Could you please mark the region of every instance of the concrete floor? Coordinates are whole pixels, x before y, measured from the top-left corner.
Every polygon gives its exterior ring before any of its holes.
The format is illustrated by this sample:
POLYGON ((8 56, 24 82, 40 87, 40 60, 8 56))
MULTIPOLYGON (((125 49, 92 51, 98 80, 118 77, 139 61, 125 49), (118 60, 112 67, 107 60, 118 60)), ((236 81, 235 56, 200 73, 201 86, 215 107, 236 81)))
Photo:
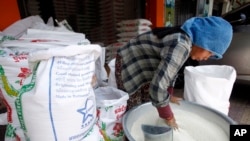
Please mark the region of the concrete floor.
POLYGON ((236 85, 235 86, 232 92, 230 99, 230 106, 229 117, 230 117, 234 120, 239 124, 246 124, 250 125, 250 85, 238 85, 240 84, 236 85))

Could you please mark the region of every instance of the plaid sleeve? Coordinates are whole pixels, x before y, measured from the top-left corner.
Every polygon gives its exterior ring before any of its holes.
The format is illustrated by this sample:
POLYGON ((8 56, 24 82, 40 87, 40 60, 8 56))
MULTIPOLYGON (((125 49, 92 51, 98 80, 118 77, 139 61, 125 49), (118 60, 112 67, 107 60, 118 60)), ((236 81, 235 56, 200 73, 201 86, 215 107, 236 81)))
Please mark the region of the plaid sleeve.
POLYGON ((153 105, 157 107, 162 107, 168 105, 169 101, 169 94, 167 93, 167 89, 171 82, 175 77, 178 72, 178 71, 182 66, 189 56, 190 49, 191 43, 187 41, 186 37, 183 35, 178 38, 169 39, 169 37, 166 39, 162 38, 164 46, 169 46, 164 48, 161 51, 161 60, 156 71, 155 72, 153 79, 150 86, 149 92, 152 102, 153 105), (165 43, 165 40, 167 40, 167 43, 165 43), (171 44, 168 43, 171 42, 171 44))

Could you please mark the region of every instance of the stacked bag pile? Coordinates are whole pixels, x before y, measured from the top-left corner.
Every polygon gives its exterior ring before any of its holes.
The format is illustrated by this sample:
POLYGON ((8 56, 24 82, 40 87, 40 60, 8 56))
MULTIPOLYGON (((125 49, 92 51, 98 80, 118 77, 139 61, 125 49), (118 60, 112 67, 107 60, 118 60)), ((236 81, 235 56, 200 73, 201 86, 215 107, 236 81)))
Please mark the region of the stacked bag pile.
POLYGON ((109 44, 106 48, 106 63, 108 63, 113 59, 115 58, 117 49, 125 45, 130 39, 134 38, 139 35, 149 31, 151 31, 152 22, 146 19, 133 19, 129 20, 123 20, 119 22, 116 24, 116 28, 117 32, 116 35, 118 38, 115 43, 109 44))
POLYGON ((131 20, 124 20, 118 23, 117 22, 117 27, 118 35, 117 33, 118 38, 117 42, 128 42, 130 39, 135 37, 141 34, 146 32, 151 31, 151 25, 152 25, 151 21, 150 21, 146 19, 135 19, 131 20))

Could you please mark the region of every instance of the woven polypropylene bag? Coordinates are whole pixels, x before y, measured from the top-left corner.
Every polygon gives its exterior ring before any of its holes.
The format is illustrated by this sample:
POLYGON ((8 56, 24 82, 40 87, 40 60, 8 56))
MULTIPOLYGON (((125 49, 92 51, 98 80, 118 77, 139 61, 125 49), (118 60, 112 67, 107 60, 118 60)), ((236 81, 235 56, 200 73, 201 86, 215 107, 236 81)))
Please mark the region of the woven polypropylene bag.
POLYGON ((222 65, 203 65, 199 66, 191 66, 185 67, 184 72, 184 99, 188 101, 190 101, 207 106, 228 115, 230 103, 229 100, 235 80, 236 80, 236 71, 232 66, 222 65))

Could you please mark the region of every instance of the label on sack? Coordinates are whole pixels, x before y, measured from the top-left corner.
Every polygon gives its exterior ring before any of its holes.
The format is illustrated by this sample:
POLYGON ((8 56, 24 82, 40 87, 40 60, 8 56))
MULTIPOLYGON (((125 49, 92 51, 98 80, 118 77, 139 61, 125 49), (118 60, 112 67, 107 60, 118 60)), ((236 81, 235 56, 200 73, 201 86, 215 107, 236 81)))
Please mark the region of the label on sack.
POLYGON ((125 92, 116 88, 110 87, 111 86, 107 86, 105 87, 100 87, 95 90, 96 99, 97 103, 97 122, 99 127, 108 140, 115 141, 122 141, 124 136, 124 133, 122 125, 122 118, 126 111, 127 103, 127 101, 129 97, 128 93, 125 92))
MULTIPOLYGON (((16 136, 16 139, 20 140, 41 141, 48 140, 59 141, 63 140, 74 141, 83 140, 95 132, 91 132, 96 121, 96 108, 95 95, 91 83, 95 70, 95 61, 96 61, 99 47, 93 46, 86 46, 85 49, 78 49, 82 47, 77 46, 75 47, 69 47, 69 51, 65 51, 66 48, 61 48, 62 52, 66 52, 72 56, 55 56, 49 57, 45 55, 51 53, 56 54, 58 53, 54 50, 50 50, 40 53, 50 59, 41 59, 28 65, 27 56, 23 60, 19 56, 19 62, 15 61, 10 54, 5 54, 0 62, 1 85, 2 96, 8 106, 8 128, 6 132, 5 138, 12 138, 16 136), (74 55, 72 51, 80 52, 74 55)), ((100 133, 96 132, 96 136, 100 136, 100 133)), ((39 54, 34 56, 39 57, 39 54)), ((8 50, 1 50, 4 52, 8 50)))
POLYGON ((22 98, 23 118, 27 131, 27 133, 31 140, 39 141, 42 138, 39 136, 44 135, 42 140, 62 140, 75 141, 83 139, 85 136, 95 123, 96 115, 96 107, 94 94, 91 83, 95 68, 95 61, 93 55, 80 55, 72 57, 60 57, 52 58, 47 61, 41 61, 36 74, 36 83, 37 87, 30 93, 26 93, 22 98), (36 116, 30 116, 30 113, 36 113, 36 116))

